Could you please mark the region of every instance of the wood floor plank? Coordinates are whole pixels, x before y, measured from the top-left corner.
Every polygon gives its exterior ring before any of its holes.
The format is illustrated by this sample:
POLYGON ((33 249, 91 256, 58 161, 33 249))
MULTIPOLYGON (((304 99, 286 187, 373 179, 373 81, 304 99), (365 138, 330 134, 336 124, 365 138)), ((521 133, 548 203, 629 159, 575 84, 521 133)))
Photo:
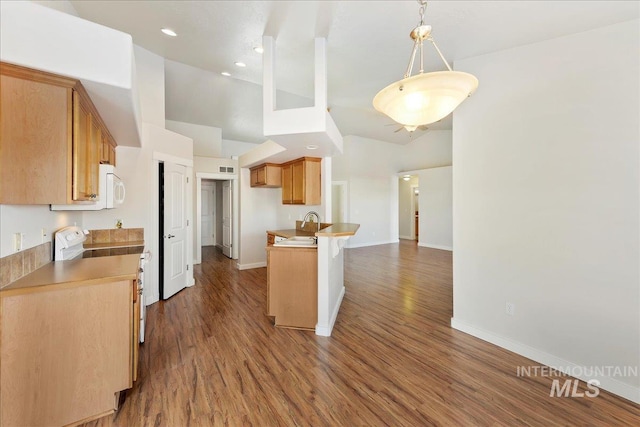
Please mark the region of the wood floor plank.
POLYGON ((148 308, 147 339, 141 348, 139 379, 117 414, 91 422, 89 426, 447 426, 541 426, 566 425, 615 426, 640 425, 640 406, 603 391, 595 398, 551 398, 549 394, 553 377, 517 377, 516 367, 538 365, 532 361, 451 328, 452 306, 452 269, 450 252, 418 247, 412 242, 345 250, 345 279, 346 293, 331 337, 320 337, 308 331, 275 328, 266 313, 266 268, 238 271, 234 262, 212 248, 203 248, 203 264, 195 268, 196 285, 148 308))

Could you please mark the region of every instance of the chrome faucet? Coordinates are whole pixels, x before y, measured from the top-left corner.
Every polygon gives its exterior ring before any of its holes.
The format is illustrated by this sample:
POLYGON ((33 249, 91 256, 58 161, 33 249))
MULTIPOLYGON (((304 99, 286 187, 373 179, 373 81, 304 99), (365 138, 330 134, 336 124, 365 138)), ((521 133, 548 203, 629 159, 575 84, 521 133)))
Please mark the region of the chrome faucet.
MULTIPOLYGON (((318 213, 314 211, 309 211, 305 216, 301 225, 302 230, 303 229, 306 223, 310 218, 311 216, 315 215, 317 222, 317 231, 320 231, 320 218, 318 213)), ((310 221, 308 222, 312 222, 314 221, 310 221)))

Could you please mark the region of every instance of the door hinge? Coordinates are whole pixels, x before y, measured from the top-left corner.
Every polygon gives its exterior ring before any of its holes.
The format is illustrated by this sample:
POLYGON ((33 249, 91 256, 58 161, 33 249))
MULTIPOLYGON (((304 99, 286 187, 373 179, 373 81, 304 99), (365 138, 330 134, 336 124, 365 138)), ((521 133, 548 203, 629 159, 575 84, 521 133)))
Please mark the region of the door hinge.
POLYGON ((186 182, 189 183, 189 177, 186 177, 186 182))
POLYGON ((186 220, 186 226, 189 226, 189 220, 186 220))
POLYGON ((187 272, 189 269, 189 265, 187 265, 186 268, 187 272))

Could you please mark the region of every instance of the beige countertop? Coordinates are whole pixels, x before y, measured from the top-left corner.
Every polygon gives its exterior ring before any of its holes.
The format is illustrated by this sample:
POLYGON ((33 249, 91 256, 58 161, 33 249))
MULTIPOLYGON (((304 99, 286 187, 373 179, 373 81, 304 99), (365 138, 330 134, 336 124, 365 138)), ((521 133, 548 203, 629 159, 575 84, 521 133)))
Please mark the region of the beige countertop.
POLYGON ((335 223, 330 226, 319 231, 315 233, 315 236, 322 237, 330 237, 351 236, 355 235, 360 226, 359 224, 345 223, 335 223))
POLYGON ((296 236, 310 236, 329 237, 350 236, 355 235, 360 226, 359 224, 345 223, 326 224, 321 223, 322 228, 319 232, 312 231, 308 231, 297 229, 271 230, 267 230, 267 233, 277 236, 288 238, 296 236))
POLYGON ((18 294, 50 290, 54 288, 94 284, 124 280, 136 280, 138 271, 140 256, 135 254, 118 255, 95 258, 84 258, 65 261, 59 261, 51 262, 5 287, 0 290, 0 296, 4 297, 18 294))
POLYGON ((294 229, 286 229, 282 230, 267 230, 267 233, 270 234, 281 237, 288 238, 296 236, 315 236, 315 232, 311 231, 306 231, 294 229))

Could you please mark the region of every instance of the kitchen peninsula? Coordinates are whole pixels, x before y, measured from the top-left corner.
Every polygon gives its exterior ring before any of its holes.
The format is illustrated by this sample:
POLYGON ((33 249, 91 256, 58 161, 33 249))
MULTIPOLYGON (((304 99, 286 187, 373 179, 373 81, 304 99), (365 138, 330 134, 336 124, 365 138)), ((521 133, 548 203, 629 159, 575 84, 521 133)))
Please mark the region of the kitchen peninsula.
MULTIPOLYGON (((347 239, 356 234, 360 224, 341 223, 331 224, 320 224, 320 230, 314 232, 300 226, 299 221, 294 229, 267 231, 267 267, 268 271, 267 288, 267 314, 273 317, 276 326, 315 330, 316 335, 330 336, 345 292, 344 280, 343 248, 347 239)), ((315 227, 315 223, 306 224, 315 227)))

